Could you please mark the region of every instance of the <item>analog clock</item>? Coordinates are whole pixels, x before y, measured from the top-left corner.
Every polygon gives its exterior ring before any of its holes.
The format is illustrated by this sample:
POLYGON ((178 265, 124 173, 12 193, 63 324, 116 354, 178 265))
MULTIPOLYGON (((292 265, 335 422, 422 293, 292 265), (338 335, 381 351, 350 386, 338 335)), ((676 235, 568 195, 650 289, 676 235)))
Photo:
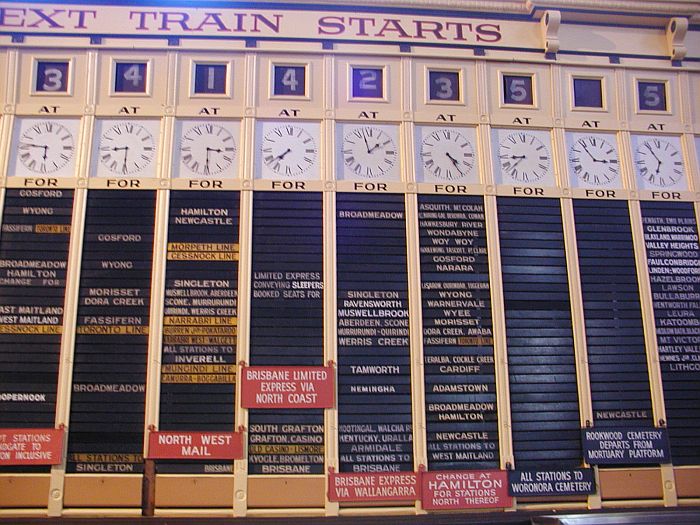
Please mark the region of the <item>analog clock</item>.
POLYGON ((669 137, 646 137, 641 136, 636 137, 635 160, 635 165, 638 177, 650 185, 656 187, 673 187, 683 178, 683 162, 681 153, 673 138, 669 137))
POLYGON ((310 124, 288 123, 283 124, 275 123, 265 123, 261 129, 262 137, 259 146, 259 154, 265 170, 274 176, 280 176, 294 178, 298 178, 312 175, 317 166, 318 150, 316 135, 318 126, 310 124))
POLYGON ((381 177, 389 174, 397 163, 398 151, 395 140, 386 129, 370 125, 361 125, 359 126, 348 126, 344 129, 345 133, 343 138, 342 151, 342 157, 346 173, 363 178, 372 178, 381 177))
POLYGON ((528 131, 502 130, 498 150, 498 160, 502 175, 502 182, 529 183, 537 182, 544 178, 551 170, 551 155, 549 149, 539 135, 528 131))
POLYGON ((98 153, 101 164, 111 173, 119 175, 139 175, 153 162, 156 150, 154 137, 150 131, 141 123, 129 121, 116 121, 103 127, 98 149, 98 153))
POLYGON ((574 142, 570 145, 568 159, 571 170, 582 183, 595 186, 606 185, 610 184, 619 177, 619 162, 616 148, 605 136, 592 134, 590 135, 577 135, 573 137, 574 142))
POLYGON ((236 156, 236 144, 231 132, 220 124, 212 122, 186 124, 182 131, 182 137, 180 143, 180 157, 182 165, 192 174, 205 176, 219 174, 230 168, 236 156))
POLYGON ((17 143, 17 154, 20 161, 29 171, 40 174, 55 173, 65 167, 72 159, 75 147, 73 134, 67 127, 56 121, 45 120, 34 123, 22 132, 17 143))
POLYGON ((436 128, 423 139, 420 150, 421 161, 425 171, 437 179, 447 181, 464 179, 473 169, 475 162, 475 155, 472 141, 455 128, 436 128))

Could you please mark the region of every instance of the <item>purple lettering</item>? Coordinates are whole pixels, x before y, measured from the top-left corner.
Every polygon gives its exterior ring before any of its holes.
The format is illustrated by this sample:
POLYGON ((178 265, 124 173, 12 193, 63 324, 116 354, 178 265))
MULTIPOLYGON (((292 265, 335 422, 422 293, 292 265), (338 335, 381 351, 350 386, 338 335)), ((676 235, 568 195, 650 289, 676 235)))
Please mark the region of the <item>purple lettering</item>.
POLYGON ((0 26, 13 27, 23 27, 25 19, 24 18, 26 11, 25 9, 15 8, 0 8, 0 26), (17 23, 12 23, 9 19, 15 19, 19 19, 17 23))
POLYGON ((497 42, 501 40, 502 36, 500 30, 500 25, 494 24, 481 24, 476 27, 477 41, 490 42, 497 42))
POLYGON ((425 32, 432 33, 437 40, 447 40, 442 34, 443 26, 441 23, 432 21, 414 20, 416 27, 416 38, 420 38, 422 39, 426 38, 423 33, 425 32), (428 26, 432 25, 432 27, 428 26))
MULTIPOLYGON (((205 26, 209 25, 213 25, 217 27, 217 31, 224 31, 228 32, 230 30, 220 18, 220 13, 205 13, 205 17, 203 21, 195 28, 195 31, 202 31, 205 26)), ((240 20, 239 22, 239 28, 240 26, 240 20)))
POLYGON ((450 30, 451 26, 455 28, 456 32, 455 40, 466 41, 468 40, 464 33, 464 27, 470 34, 473 30, 472 24, 462 23, 458 23, 448 22, 446 25, 446 29, 450 30))
POLYGON ((129 19, 133 19, 135 14, 138 18, 139 22, 136 28, 138 30, 149 30, 149 27, 146 26, 146 16, 151 16, 155 21, 158 13, 154 11, 131 11, 129 15, 129 19))
POLYGON ((86 19, 86 15, 88 14, 92 15, 93 20, 97 18, 97 12, 92 10, 68 10, 68 16, 71 17, 75 14, 79 15, 78 16, 78 21, 74 28, 75 29, 87 29, 87 26, 85 25, 86 19))
POLYGON ((37 21, 27 26, 32 28, 37 27, 43 22, 48 23, 50 28, 63 28, 62 25, 53 20, 53 17, 61 13, 65 12, 65 10, 55 10, 50 14, 44 13, 42 9, 29 9, 33 12, 40 18, 37 21))
POLYGON ((372 18, 360 18, 350 17, 348 20, 351 26, 354 22, 358 22, 359 28, 358 33, 357 31, 357 36, 369 36, 366 30, 366 22, 371 22, 371 26, 375 26, 375 20, 372 18))
POLYGON ((187 24, 187 22, 189 19, 189 14, 182 12, 166 12, 161 13, 161 30, 170 31, 169 24, 179 24, 181 29, 184 31, 189 31, 190 29, 187 24))
POLYGON ((318 34, 333 35, 337 35, 343 33, 345 30, 344 21, 344 17, 327 16, 319 19, 318 24, 318 34))
POLYGON ((274 15, 275 23, 263 15, 257 14, 253 14, 253 29, 250 31, 256 33, 260 32, 259 22, 261 22, 276 33, 279 33, 280 29, 280 23, 281 15, 274 15))
POLYGON ((400 37, 404 38, 408 38, 410 36, 402 27, 399 20, 395 19, 385 19, 384 24, 376 36, 381 37, 385 37, 384 33, 388 31, 394 32, 398 33, 400 37))

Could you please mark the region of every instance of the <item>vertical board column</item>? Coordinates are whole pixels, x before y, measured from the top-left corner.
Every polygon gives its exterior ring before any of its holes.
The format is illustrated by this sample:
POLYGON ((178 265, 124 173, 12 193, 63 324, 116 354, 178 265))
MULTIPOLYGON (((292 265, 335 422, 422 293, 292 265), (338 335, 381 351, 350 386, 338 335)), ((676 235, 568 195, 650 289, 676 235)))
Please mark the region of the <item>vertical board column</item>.
POLYGON ((560 202, 556 199, 532 199, 499 197, 497 201, 502 265, 514 452, 516 465, 519 469, 557 466, 578 467, 582 461, 579 409, 570 302, 560 202))
POLYGON ((90 190, 88 194, 75 347, 67 471, 73 473, 137 473, 143 470, 143 443, 144 411, 155 201, 155 191, 128 191, 90 190))
MULTIPOLYGON (((170 191, 162 346, 161 387, 159 430, 234 431, 238 289, 239 229, 239 192, 232 192, 170 191)), ((157 472, 229 473, 233 471, 232 462, 158 462, 157 472)))
MULTIPOLYGON (((250 366, 322 366, 324 358, 323 337, 323 213, 321 193, 300 193, 255 192, 253 197, 252 272, 250 366)), ((324 474, 324 409, 249 409, 248 452, 249 474, 324 474)))
POLYGON ((405 209, 404 195, 395 194, 379 195, 358 193, 337 193, 337 209, 338 363, 338 392, 340 472, 413 471, 411 382, 408 316, 408 296, 405 209))
MULTIPOLYGON (((54 428, 57 386, 63 321, 67 266, 74 192, 68 189, 41 190, 37 189, 6 189, 0 244, 0 428, 54 428)), ((0 471, 47 472, 51 467, 3 467, 0 471)))
POLYGON ((483 196, 457 197, 434 195, 418 195, 419 215, 424 358, 427 424, 428 465, 430 470, 469 469, 494 469, 499 467, 498 425, 488 259, 483 196))
POLYGON ((577 199, 573 202, 582 291, 594 423, 596 427, 635 426, 652 426, 652 411, 641 308, 629 209, 626 201, 577 199))
POLYGON ((657 340, 672 458, 674 465, 700 465, 700 449, 697 444, 700 433, 700 247, 693 203, 651 202, 641 201, 641 208, 645 245, 656 327, 657 340))

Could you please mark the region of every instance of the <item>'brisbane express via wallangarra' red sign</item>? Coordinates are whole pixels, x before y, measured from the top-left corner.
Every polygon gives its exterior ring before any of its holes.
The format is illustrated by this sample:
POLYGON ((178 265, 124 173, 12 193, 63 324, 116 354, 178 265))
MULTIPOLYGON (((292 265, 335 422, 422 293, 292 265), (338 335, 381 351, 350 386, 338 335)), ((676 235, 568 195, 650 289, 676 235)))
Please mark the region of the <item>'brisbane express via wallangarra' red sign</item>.
POLYGON ((265 409, 280 408, 300 409, 321 408, 331 408, 335 405, 334 372, 333 367, 307 367, 303 366, 275 367, 251 366, 242 368, 241 381, 241 403, 244 408, 261 408, 265 409))

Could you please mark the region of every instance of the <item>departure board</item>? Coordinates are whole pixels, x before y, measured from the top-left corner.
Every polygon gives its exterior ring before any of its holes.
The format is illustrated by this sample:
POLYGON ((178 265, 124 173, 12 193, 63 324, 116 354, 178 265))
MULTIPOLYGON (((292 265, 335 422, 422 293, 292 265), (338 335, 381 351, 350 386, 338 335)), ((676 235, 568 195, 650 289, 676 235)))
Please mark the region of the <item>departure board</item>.
POLYGON ((155 191, 88 190, 75 346, 67 471, 86 473, 136 473, 142 471, 144 413, 155 202, 155 191))
MULTIPOLYGON (((239 192, 171 191, 170 196, 163 321, 159 430, 234 431, 238 291, 239 227, 239 192)), ((159 463, 158 472, 188 472, 211 473, 232 472, 232 463, 159 463)))
POLYGON ((641 208, 649 276, 651 287, 664 396, 673 462, 677 465, 699 464, 700 450, 697 445, 700 434, 700 249, 698 242, 698 231, 693 203, 648 202, 642 201, 641 208))
MULTIPOLYGON (((0 238, 0 428, 54 428, 59 361, 64 309, 64 301, 70 230, 73 202, 73 190, 7 189, 0 238)), ((24 467, 23 470, 49 469, 47 467, 24 467)))
POLYGON ((425 378, 428 461, 430 470, 455 469, 480 469, 499 468, 498 429, 489 277, 483 196, 458 197, 434 195, 419 195, 418 200, 425 378))
POLYGON ((560 200, 544 198, 535 199, 499 197, 497 201, 503 283, 512 422, 512 436, 517 469, 553 466, 578 466, 582 460, 579 411, 570 303, 560 200))
POLYGON ((412 445, 412 422, 405 211, 404 195, 387 195, 337 193, 337 253, 338 400, 340 472, 414 471, 412 445))
POLYGON ((585 323, 594 426, 601 427, 652 426, 651 397, 635 258, 628 204, 625 200, 580 200, 573 201, 585 323))
MULTIPOLYGON (((323 330, 324 322, 323 299, 323 202, 321 193, 300 193, 257 192, 253 195, 250 366, 320 366, 324 364, 323 330)), ((324 474, 324 409, 249 409, 248 448, 249 474, 324 474)))

